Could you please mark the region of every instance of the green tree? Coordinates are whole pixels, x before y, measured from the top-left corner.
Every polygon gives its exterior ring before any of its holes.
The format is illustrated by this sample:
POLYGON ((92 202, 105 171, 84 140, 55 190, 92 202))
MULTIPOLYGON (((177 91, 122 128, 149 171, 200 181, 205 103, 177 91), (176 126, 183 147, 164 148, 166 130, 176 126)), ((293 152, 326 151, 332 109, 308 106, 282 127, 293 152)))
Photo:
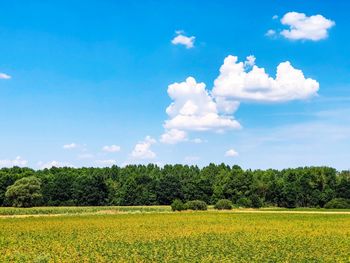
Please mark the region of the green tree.
POLYGON ((339 175, 338 180, 336 187, 337 197, 343 198, 350 199, 350 171, 344 171, 339 175))
POLYGON ((77 177, 74 183, 73 189, 75 204, 79 206, 95 206, 106 205, 108 198, 108 189, 105 180, 102 175, 98 173, 98 170, 93 170, 89 170, 83 171, 81 175, 77 177))
POLYGON ((16 181, 13 185, 9 186, 5 194, 6 197, 13 206, 20 207, 31 207, 39 204, 42 197, 41 190, 41 180, 34 176, 28 176, 30 177, 25 177, 16 181))
POLYGON ((173 200, 178 199, 182 200, 183 198, 182 186, 179 177, 172 174, 165 174, 160 180, 158 186, 157 197, 159 204, 163 205, 167 205, 171 204, 173 200))

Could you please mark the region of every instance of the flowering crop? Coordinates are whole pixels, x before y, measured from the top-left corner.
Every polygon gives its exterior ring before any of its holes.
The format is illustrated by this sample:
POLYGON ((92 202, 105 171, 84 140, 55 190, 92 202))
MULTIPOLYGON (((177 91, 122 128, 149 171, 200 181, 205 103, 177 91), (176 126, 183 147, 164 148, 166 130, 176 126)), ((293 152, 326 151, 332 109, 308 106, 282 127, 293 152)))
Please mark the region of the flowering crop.
POLYGON ((350 214, 290 214, 276 213, 272 214, 223 212, 208 211, 206 212, 152 213, 97 215, 76 215, 16 218, 0 218, 0 262, 350 262, 350 214))

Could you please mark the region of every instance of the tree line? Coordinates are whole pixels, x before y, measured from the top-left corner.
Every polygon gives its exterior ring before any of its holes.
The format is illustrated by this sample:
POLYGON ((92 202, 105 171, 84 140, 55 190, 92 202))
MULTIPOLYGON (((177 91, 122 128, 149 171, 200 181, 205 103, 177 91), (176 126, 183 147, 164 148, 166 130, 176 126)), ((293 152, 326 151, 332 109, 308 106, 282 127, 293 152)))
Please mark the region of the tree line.
POLYGON ((325 167, 307 167, 292 169, 276 170, 272 169, 264 170, 245 170, 236 165, 232 166, 211 164, 202 168, 196 166, 180 165, 166 165, 162 167, 152 164, 148 165, 130 165, 123 167, 113 166, 109 168, 71 168, 67 167, 38 170, 17 167, 0 169, 0 206, 20 206, 17 202, 24 202, 19 195, 34 192, 36 198, 28 199, 32 204, 22 206, 38 205, 43 206, 91 206, 114 205, 169 205, 175 200, 186 202, 193 200, 201 200, 209 204, 214 204, 221 199, 227 199, 238 206, 249 207, 274 206, 291 208, 298 207, 323 207, 334 198, 350 200, 350 171, 338 172, 335 168, 325 167))

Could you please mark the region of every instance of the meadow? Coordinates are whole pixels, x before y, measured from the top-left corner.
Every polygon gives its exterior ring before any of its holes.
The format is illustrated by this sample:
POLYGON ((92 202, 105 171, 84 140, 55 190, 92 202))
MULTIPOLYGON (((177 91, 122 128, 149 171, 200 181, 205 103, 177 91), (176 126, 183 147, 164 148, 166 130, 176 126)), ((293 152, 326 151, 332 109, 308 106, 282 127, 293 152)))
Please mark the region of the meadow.
POLYGON ((0 217, 0 262, 350 262, 350 214, 333 214, 299 210, 294 213, 287 213, 288 211, 265 210, 215 211, 211 210, 203 212, 169 212, 169 207, 155 207, 142 210, 138 208, 127 208, 123 211, 115 209, 104 209, 88 213, 68 213, 64 215, 48 216, 0 217))

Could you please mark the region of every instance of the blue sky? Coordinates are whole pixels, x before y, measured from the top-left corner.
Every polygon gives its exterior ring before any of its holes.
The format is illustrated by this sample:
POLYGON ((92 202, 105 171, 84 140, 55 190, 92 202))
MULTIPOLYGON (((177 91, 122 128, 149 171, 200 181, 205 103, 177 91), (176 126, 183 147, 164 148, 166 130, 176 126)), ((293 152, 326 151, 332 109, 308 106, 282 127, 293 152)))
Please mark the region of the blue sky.
POLYGON ((128 163, 181 163, 205 165, 211 162, 217 163, 238 164, 245 168, 280 168, 310 165, 328 165, 341 169, 349 169, 350 151, 350 37, 348 33, 350 3, 346 1, 283 1, 230 1, 151 1, 65 1, 47 2, 33 1, 9 1, 2 3, 0 21, 0 92, 0 166, 29 166, 37 169, 54 165, 95 166, 124 165, 128 163), (276 70, 282 62, 284 81, 276 80, 276 70), (284 80, 301 69, 303 77, 284 80), (265 73, 250 74, 254 67, 264 69, 265 73), (222 110, 223 100, 236 109, 222 110), (219 73, 225 59, 228 75, 219 73), (232 68, 241 61, 243 72, 232 68), (253 55, 255 62, 249 64, 246 57, 253 55), (236 74, 244 85, 237 85, 236 74), (171 103, 175 105, 172 110, 165 112, 171 103), (174 83, 172 94, 167 88, 174 83))

